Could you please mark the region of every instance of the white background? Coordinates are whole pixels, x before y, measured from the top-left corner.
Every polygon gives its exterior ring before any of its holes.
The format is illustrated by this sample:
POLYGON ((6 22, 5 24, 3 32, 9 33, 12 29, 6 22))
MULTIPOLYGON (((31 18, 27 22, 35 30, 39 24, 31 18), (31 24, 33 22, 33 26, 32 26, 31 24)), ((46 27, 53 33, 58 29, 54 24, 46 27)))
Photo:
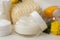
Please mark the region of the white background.
POLYGON ((60 0, 44 0, 49 3, 60 7, 60 0))

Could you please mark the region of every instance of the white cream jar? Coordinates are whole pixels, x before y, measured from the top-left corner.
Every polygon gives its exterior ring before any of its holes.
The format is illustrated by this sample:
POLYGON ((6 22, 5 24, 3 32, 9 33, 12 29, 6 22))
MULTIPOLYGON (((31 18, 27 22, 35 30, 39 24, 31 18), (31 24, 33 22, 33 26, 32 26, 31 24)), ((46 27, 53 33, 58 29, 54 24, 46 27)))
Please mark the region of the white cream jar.
POLYGON ((19 34, 28 35, 35 35, 40 32, 41 34, 43 30, 44 31, 47 27, 47 26, 39 14, 35 11, 30 14, 31 15, 21 17, 16 23, 15 27, 15 31, 19 34))

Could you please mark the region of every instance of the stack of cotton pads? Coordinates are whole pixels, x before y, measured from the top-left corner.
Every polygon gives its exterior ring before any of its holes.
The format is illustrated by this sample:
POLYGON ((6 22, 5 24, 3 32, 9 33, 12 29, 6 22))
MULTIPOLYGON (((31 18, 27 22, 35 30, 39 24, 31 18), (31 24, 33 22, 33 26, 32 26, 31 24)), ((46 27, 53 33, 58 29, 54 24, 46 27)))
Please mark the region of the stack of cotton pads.
POLYGON ((0 19, 0 36, 5 36, 11 33, 12 31, 12 26, 10 21, 4 19, 0 19))

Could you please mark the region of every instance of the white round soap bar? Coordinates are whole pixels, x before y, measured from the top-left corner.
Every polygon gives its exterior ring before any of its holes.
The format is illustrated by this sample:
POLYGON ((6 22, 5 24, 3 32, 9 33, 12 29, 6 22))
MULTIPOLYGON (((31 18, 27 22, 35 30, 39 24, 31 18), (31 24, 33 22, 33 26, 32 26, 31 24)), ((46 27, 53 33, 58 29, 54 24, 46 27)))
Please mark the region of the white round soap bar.
POLYGON ((11 33, 12 29, 12 26, 10 21, 4 19, 0 19, 0 36, 5 36, 11 33))

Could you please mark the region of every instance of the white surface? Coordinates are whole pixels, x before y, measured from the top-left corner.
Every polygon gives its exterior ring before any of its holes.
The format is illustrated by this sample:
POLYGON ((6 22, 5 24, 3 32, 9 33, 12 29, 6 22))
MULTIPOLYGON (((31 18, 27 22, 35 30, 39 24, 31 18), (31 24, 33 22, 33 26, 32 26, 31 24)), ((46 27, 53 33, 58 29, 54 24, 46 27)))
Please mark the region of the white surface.
POLYGON ((60 0, 44 0, 53 5, 59 6, 60 8, 60 0))
POLYGON ((60 40, 60 36, 55 36, 51 34, 47 35, 49 34, 43 34, 37 37, 26 37, 18 35, 14 33, 8 36, 2 37, 0 37, 0 40, 60 40))
MULTIPOLYGON (((60 7, 60 0, 41 0, 44 1, 51 5, 55 5, 60 7)), ((37 1, 38 3, 38 0, 37 1)))

